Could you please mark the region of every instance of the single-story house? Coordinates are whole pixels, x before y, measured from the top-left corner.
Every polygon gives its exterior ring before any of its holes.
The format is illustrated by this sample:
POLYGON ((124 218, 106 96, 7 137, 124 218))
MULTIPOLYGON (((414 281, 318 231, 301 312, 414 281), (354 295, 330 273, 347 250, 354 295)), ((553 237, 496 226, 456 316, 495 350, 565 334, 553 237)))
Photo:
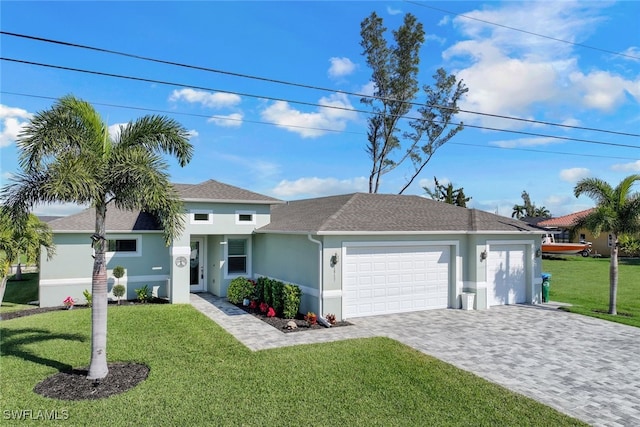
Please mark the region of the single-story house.
MULTIPOLYGON (((159 296, 168 298, 172 303, 189 303, 189 292, 208 292, 224 297, 231 279, 240 276, 255 278, 263 276, 298 285, 303 293, 301 312, 335 313, 337 319, 438 308, 460 308, 463 295, 474 294, 474 309, 487 309, 495 305, 539 302, 541 289, 540 231, 519 221, 478 210, 458 207, 416 196, 358 193, 286 202, 209 179, 201 184, 175 186, 185 203, 185 230, 167 247, 154 217, 144 212, 123 212, 110 205, 107 212, 106 236, 108 243, 107 263, 110 289, 117 282, 112 273, 115 266, 122 265, 127 272, 118 282, 126 286, 128 299, 136 298, 134 289, 147 285, 159 296)), ((68 295, 82 301, 82 290, 91 288, 92 257, 91 236, 94 231, 94 211, 88 210, 50 222, 58 252, 52 260, 41 259, 40 288, 40 306, 59 306, 68 295)))
POLYGON ((596 237, 588 229, 581 229, 575 230, 576 221, 583 218, 594 210, 591 208, 585 210, 558 217, 552 218, 539 222, 537 226, 553 234, 556 242, 570 242, 574 243, 583 242, 592 242, 592 256, 597 254, 605 256, 609 256, 611 247, 612 235, 605 232, 596 237))

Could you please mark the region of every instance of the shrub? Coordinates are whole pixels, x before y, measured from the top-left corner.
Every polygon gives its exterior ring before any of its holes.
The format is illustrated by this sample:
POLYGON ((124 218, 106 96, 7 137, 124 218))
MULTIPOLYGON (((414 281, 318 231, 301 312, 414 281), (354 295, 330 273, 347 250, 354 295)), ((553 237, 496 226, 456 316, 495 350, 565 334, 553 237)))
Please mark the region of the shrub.
POLYGON ((229 287, 227 291, 227 297, 228 301, 234 304, 242 303, 245 298, 251 298, 254 292, 255 288, 254 283, 248 279, 244 277, 237 277, 231 281, 229 287))
POLYGON ((146 285, 142 288, 135 289, 135 292, 139 301, 142 303, 146 303, 150 298, 150 292, 148 286, 149 285, 146 285))
POLYGON ((283 303, 283 316, 288 319, 292 319, 297 315, 301 302, 301 297, 302 293, 299 287, 295 285, 289 284, 283 285, 283 293, 282 297, 283 303))
POLYGON ((270 279, 263 277, 259 277, 256 282, 255 293, 255 299, 259 301, 264 301, 265 299, 265 292, 264 294, 265 285, 266 281, 270 279))
POLYGON ((123 266, 117 265, 119 266, 114 267, 112 274, 117 280, 118 285, 119 283, 119 279, 123 277, 125 272, 125 270, 123 266))
POLYGON ((317 322, 317 315, 313 312, 308 312, 306 316, 304 317, 307 322, 311 325, 315 325, 317 322))
POLYGON ((271 288, 272 296, 272 306, 277 314, 279 315, 283 313, 283 307, 284 303, 283 298, 283 293, 284 283, 279 281, 273 281, 271 288))
POLYGON ((264 282, 264 297, 263 301, 267 303, 267 305, 271 306, 273 305, 272 292, 272 286, 274 282, 274 280, 267 278, 264 282))
POLYGON ((120 304, 120 300, 122 296, 124 296, 126 290, 124 286, 119 284, 118 284, 114 286, 113 285, 112 291, 113 295, 118 299, 118 304, 120 304))
POLYGON ((88 307, 92 307, 92 294, 88 291, 90 290, 85 289, 83 292, 83 296, 85 297, 87 304, 88 307))

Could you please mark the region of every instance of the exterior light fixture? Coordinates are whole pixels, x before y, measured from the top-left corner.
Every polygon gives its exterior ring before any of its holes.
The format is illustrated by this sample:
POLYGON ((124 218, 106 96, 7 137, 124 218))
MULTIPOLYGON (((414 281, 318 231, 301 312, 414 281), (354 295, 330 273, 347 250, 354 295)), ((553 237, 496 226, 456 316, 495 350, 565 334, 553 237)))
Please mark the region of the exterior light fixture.
POLYGON ((481 262, 487 259, 487 255, 488 255, 486 250, 483 250, 480 254, 480 260, 481 262))

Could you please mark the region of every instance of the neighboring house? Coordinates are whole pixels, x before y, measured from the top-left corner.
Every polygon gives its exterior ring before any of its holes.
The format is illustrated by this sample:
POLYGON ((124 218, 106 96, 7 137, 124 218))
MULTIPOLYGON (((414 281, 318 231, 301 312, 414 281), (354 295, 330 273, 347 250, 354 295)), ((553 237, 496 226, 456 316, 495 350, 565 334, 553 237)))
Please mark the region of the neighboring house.
MULTIPOLYGON (((460 308, 462 292, 475 293, 475 309, 485 309, 495 305, 539 302, 541 282, 540 231, 519 221, 477 210, 462 208, 416 196, 369 194, 360 193, 286 202, 211 180, 200 184, 175 186, 186 205, 186 228, 167 248, 164 244, 161 231, 153 218, 146 213, 126 213, 109 206, 107 222, 109 290, 115 282, 111 272, 116 265, 124 266, 127 274, 119 281, 126 286, 128 298, 135 298, 134 289, 146 284, 174 303, 189 303, 189 292, 209 292, 225 297, 229 282, 235 277, 269 277, 300 286, 303 292, 301 312, 334 313, 340 319, 371 315, 440 308, 460 308)), ((58 306, 67 295, 81 299, 82 290, 90 289, 92 264, 90 245, 94 218, 92 209, 50 223, 58 253, 51 261, 41 260, 40 301, 42 306, 58 306)))
POLYGON ((589 230, 583 229, 574 230, 576 221, 584 217, 592 212, 593 208, 562 216, 548 219, 538 223, 537 226, 549 232, 554 234, 554 238, 556 242, 571 242, 575 243, 582 242, 592 242, 592 256, 597 254, 607 256, 610 254, 610 249, 611 235, 605 231, 596 238, 589 230))

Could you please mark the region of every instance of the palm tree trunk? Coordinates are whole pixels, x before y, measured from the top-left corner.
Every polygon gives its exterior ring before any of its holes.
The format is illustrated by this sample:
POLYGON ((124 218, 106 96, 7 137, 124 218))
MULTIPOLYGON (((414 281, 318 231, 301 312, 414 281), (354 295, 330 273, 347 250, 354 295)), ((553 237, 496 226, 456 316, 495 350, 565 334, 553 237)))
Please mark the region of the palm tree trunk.
POLYGON ((613 234, 612 239, 612 245, 610 253, 610 269, 609 273, 610 283, 610 291, 609 314, 613 315, 617 315, 617 296, 618 274, 618 238, 617 234, 613 234))
MULTIPOLYGON (((106 242, 104 238, 100 238, 97 242, 94 243, 95 255, 92 279, 92 346, 91 359, 87 378, 91 380, 98 380, 104 378, 108 373, 108 369, 106 352, 107 338, 107 281, 105 251, 106 242)), ((103 199, 96 204, 96 216, 95 231, 98 236, 104 237, 105 233, 106 204, 103 199)))

